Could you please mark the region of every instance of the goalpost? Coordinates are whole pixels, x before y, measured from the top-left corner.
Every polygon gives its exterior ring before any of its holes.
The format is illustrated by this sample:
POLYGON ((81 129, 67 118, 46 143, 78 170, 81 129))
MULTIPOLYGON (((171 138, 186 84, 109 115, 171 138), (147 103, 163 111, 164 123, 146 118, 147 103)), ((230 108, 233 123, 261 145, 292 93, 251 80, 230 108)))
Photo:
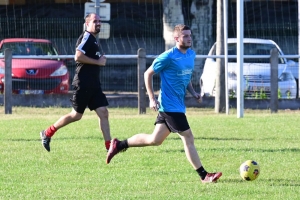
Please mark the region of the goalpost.
POLYGON ((243 35, 244 29, 243 25, 244 21, 244 14, 243 10, 244 6, 244 1, 240 1, 238 0, 237 3, 237 66, 238 70, 237 77, 237 84, 238 82, 237 89, 237 117, 239 118, 243 117, 244 109, 243 86, 243 78, 242 80, 243 74, 243 53, 244 55, 243 47, 243 43, 244 33, 243 35))

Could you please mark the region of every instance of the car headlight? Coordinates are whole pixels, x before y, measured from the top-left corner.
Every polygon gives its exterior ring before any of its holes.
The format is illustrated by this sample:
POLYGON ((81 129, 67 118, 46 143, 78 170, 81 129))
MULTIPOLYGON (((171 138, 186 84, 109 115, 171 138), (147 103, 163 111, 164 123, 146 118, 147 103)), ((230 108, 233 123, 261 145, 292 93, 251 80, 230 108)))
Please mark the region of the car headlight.
POLYGON ((53 72, 50 76, 65 76, 63 75, 67 74, 68 70, 66 66, 65 65, 61 65, 60 68, 59 68, 53 72))
POLYGON ((5 72, 4 67, 0 67, 0 74, 4 74, 5 72))
POLYGON ((4 66, 0 66, 0 75, 4 75, 3 76, 0 80, 0 82, 4 83, 5 79, 4 78, 5 69, 4 66))

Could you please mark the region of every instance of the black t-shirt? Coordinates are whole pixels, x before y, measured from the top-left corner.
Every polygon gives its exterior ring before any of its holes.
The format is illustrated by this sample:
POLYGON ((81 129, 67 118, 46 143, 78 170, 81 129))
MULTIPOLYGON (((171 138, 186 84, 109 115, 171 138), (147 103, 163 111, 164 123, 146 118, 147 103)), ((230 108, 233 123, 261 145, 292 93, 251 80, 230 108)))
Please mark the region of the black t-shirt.
MULTIPOLYGON (((81 88, 99 88, 100 86, 100 66, 96 65, 80 63, 81 62, 76 62, 76 69, 74 77, 72 84, 73 86, 77 86, 81 88)), ((99 59, 100 55, 101 56, 98 43, 95 37, 90 33, 86 31, 79 36, 79 37, 76 44, 76 50, 78 50, 82 52, 87 56, 94 59, 99 59)))

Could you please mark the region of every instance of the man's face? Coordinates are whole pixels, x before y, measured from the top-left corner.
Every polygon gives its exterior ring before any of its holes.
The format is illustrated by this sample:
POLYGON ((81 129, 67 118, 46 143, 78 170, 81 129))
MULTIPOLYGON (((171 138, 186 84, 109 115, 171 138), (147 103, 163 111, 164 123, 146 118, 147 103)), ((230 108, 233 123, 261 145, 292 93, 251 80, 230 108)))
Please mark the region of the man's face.
POLYGON ((89 21, 87 23, 87 31, 94 34, 98 34, 100 32, 101 24, 100 17, 98 15, 92 14, 90 17, 89 21))
POLYGON ((191 47, 192 43, 191 31, 189 30, 184 30, 177 36, 179 37, 175 37, 177 44, 178 42, 179 47, 183 49, 187 49, 191 47))

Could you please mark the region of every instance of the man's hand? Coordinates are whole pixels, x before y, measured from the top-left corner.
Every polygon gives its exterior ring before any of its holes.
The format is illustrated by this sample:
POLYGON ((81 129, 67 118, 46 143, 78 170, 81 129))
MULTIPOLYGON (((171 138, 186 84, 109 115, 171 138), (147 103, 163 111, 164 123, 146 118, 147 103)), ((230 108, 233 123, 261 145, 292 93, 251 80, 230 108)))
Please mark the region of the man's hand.
POLYGON ((202 96, 200 94, 196 93, 195 92, 193 96, 195 96, 193 97, 197 99, 198 103, 202 103, 202 96))
POLYGON ((104 54, 103 54, 99 57, 98 61, 98 65, 103 66, 107 65, 106 64, 106 58, 104 54))
POLYGON ((158 111, 159 107, 160 109, 160 105, 159 101, 155 100, 157 99, 151 99, 153 100, 150 99, 149 105, 150 109, 155 110, 153 111, 158 111))

